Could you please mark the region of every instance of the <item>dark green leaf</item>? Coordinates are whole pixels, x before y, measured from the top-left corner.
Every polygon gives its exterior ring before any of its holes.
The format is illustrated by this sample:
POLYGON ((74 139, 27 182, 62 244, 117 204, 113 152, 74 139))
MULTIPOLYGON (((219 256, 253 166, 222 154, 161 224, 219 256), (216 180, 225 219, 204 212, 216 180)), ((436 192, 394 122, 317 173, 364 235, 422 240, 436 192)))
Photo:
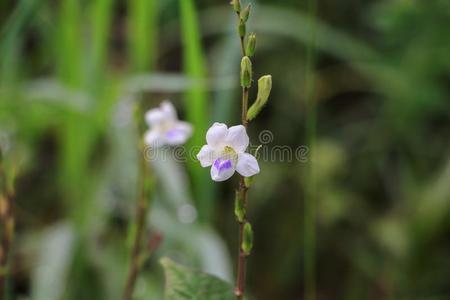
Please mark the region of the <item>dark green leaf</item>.
POLYGON ((234 297, 233 289, 230 284, 212 275, 193 270, 176 263, 168 258, 162 258, 161 263, 164 267, 166 279, 166 289, 165 294, 166 300, 233 300, 235 296, 234 297))

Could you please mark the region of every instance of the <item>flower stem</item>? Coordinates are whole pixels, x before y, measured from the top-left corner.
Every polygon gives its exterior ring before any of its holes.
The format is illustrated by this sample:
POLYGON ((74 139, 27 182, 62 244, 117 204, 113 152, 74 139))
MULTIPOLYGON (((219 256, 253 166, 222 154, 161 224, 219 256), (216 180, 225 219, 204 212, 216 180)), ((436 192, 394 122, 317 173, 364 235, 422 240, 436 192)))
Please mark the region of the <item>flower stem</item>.
MULTIPOLYGON (((238 220, 239 232, 238 258, 237 269, 236 285, 235 290, 236 300, 242 300, 245 292, 246 266, 246 257, 249 255, 243 251, 242 247, 244 231, 244 226, 247 219, 246 211, 247 205, 247 194, 248 188, 245 184, 245 177, 240 175, 240 180, 238 188, 238 200, 243 202, 241 205, 243 208, 244 215, 242 220, 238 220)), ((248 125, 247 113, 248 111, 248 107, 249 87, 242 87, 242 110, 241 121, 243 126, 247 129, 248 125)), ((246 56, 245 43, 244 37, 240 38, 242 57, 246 56)))
POLYGON ((146 198, 145 187, 145 181, 146 165, 144 164, 141 168, 141 173, 139 187, 140 193, 136 209, 135 230, 133 243, 131 253, 129 270, 128 273, 126 286, 123 298, 125 300, 131 300, 138 274, 141 266, 140 262, 140 258, 142 247, 143 240, 145 235, 146 227, 146 218, 148 211, 149 206, 148 202, 146 198))
POLYGON ((243 56, 246 56, 245 44, 245 40, 244 37, 241 37, 240 39, 241 51, 243 56))
POLYGON ((0 165, 0 184, 3 190, 0 193, 0 220, 1 228, 3 228, 0 247, 0 300, 4 299, 5 294, 6 290, 6 283, 8 271, 8 262, 13 241, 15 223, 13 209, 12 201, 13 193, 13 189, 8 186, 6 176, 0 165))
MULTIPOLYGON (((135 214, 135 219, 132 230, 130 231, 133 235, 133 242, 130 257, 130 263, 123 296, 123 300, 131 300, 136 283, 142 264, 142 258, 147 250, 147 259, 153 249, 143 249, 143 245, 146 235, 147 221, 147 217, 150 205, 149 200, 150 198, 151 180, 149 167, 145 158, 145 146, 142 141, 139 145, 140 169, 138 189, 139 189, 139 196, 135 214)), ((141 111, 138 106, 136 114, 138 119, 141 114, 141 111)), ((139 130, 140 133, 143 130, 139 130)))
POLYGON ((245 185, 244 177, 242 176, 240 177, 239 188, 238 193, 239 197, 238 201, 243 201, 242 205, 244 213, 242 221, 238 221, 239 229, 239 239, 238 256, 237 273, 236 286, 235 290, 236 300, 240 300, 244 298, 243 297, 245 290, 246 265, 246 257, 249 255, 244 252, 242 248, 244 227, 247 217, 245 212, 247 205, 247 193, 248 189, 245 185))

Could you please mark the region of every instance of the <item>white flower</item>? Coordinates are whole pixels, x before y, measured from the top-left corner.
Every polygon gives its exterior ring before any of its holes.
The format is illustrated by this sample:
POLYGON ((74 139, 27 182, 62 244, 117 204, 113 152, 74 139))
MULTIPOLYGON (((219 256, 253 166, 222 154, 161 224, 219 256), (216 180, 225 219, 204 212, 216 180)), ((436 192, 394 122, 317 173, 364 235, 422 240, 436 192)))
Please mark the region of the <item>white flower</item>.
POLYGON ((145 134, 144 139, 146 144, 153 147, 157 147, 165 145, 177 145, 184 144, 192 134, 192 127, 189 123, 178 120, 176 111, 172 104, 167 101, 163 101, 159 108, 152 109, 146 112, 145 118, 150 128, 145 134))
POLYGON ((203 146, 197 156, 202 167, 207 167, 211 166, 211 176, 214 181, 223 181, 229 179, 236 171, 243 176, 248 177, 256 174, 260 171, 258 163, 254 156, 245 152, 249 144, 249 139, 245 127, 241 125, 233 126, 229 128, 224 124, 220 123, 214 123, 206 134, 207 145, 203 146))

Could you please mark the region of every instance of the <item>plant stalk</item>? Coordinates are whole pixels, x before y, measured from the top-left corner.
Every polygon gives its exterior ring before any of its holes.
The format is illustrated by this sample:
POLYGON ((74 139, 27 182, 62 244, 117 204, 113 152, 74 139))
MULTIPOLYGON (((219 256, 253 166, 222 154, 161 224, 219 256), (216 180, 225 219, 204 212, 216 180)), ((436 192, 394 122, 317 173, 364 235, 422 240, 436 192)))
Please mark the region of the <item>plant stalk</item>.
MULTIPOLYGON (((235 290, 236 300, 242 300, 245 292, 246 265, 246 258, 248 255, 244 252, 242 248, 244 227, 247 217, 245 212, 243 221, 238 221, 239 229, 239 237, 238 258, 237 273, 236 286, 235 290)), ((240 176, 239 189, 238 193, 242 196, 240 198, 243 203, 244 211, 246 211, 247 203, 247 194, 248 188, 245 186, 244 177, 240 176)))
MULTIPOLYGON (((238 221, 239 231, 238 259, 237 271, 236 288, 235 287, 236 300, 241 300, 243 297, 245 289, 246 263, 246 258, 248 255, 244 252, 242 248, 244 227, 247 217, 245 212, 247 208, 247 193, 248 189, 245 184, 245 177, 240 175, 240 180, 238 188, 238 192, 240 201, 243 201, 242 206, 244 209, 244 215, 242 221, 238 221)), ((242 124, 247 128, 248 124, 246 116, 247 115, 248 89, 243 87, 243 99, 242 104, 243 108, 242 119, 242 124)))
MULTIPOLYGON (((141 269, 142 263, 141 258, 142 256, 143 244, 145 236, 147 224, 147 216, 149 208, 148 196, 146 185, 147 185, 146 180, 148 177, 148 167, 142 150, 139 154, 141 156, 139 188, 139 196, 135 216, 136 214, 133 234, 134 232, 133 243, 130 258, 130 262, 126 285, 123 297, 124 300, 131 300, 138 275, 141 269)), ((145 146, 141 145, 140 148, 143 150, 145 146)))
MULTIPOLYGON (((245 212, 247 207, 247 193, 248 189, 245 184, 245 177, 240 175, 240 180, 238 188, 238 193, 240 196, 240 201, 243 201, 244 215, 242 221, 238 221, 239 231, 238 259, 237 268, 237 274, 236 285, 235 290, 236 300, 242 300, 245 292, 246 266, 246 258, 248 255, 243 251, 242 247, 244 227, 247 217, 245 212)), ((247 113, 248 111, 248 105, 249 89, 246 87, 242 87, 242 110, 241 121, 243 126, 247 129, 248 125, 247 113)), ((242 55, 245 56, 244 38, 240 38, 241 44, 242 55)))

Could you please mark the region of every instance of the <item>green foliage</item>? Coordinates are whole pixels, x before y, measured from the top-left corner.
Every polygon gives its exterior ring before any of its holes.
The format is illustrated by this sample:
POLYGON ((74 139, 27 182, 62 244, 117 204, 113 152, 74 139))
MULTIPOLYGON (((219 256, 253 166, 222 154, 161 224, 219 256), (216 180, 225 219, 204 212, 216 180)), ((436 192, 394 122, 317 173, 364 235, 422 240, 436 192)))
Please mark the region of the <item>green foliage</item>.
POLYGON ((79 42, 81 38, 81 2, 76 0, 68 0, 62 2, 59 10, 58 21, 56 30, 55 53, 57 60, 57 71, 59 76, 63 82, 73 87, 79 87, 82 83, 82 44, 79 42))
POLYGON ((162 258, 161 263, 164 267, 166 279, 166 300, 233 300, 235 297, 231 285, 224 281, 214 276, 190 269, 174 262, 168 258, 162 258))

